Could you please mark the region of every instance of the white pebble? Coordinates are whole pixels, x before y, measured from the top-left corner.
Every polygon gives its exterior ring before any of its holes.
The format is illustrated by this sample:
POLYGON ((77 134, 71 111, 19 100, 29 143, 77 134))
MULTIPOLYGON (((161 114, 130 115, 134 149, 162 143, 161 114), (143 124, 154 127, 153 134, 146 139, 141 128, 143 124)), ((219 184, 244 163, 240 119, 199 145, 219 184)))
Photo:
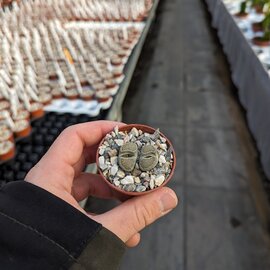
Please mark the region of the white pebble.
POLYGON ((166 143, 166 139, 164 137, 160 137, 160 140, 164 143, 166 143))
POLYGON ((112 157, 117 156, 117 150, 115 149, 111 149, 108 153, 109 156, 112 157))
POLYGON ((143 144, 139 141, 136 141, 137 146, 140 148, 142 145, 143 144))
POLYGON ((115 165, 113 165, 110 171, 110 174, 113 176, 115 176, 118 171, 118 167, 115 163, 115 165))
POLYGON ((113 165, 117 164, 118 157, 116 156, 112 156, 110 159, 110 163, 113 165))
POLYGON ((105 151, 105 148, 100 148, 99 151, 99 155, 103 155, 105 151))
POLYGON ((154 189, 155 183, 154 185, 154 181, 155 180, 151 179, 149 184, 150 188, 150 189, 154 189))
POLYGON ((140 182, 141 184, 141 181, 139 177, 135 177, 135 183, 139 184, 140 182))
POLYGON ((105 165, 105 160, 104 156, 100 156, 99 159, 99 168, 100 166, 101 170, 105 170, 107 167, 106 163, 105 165))
POLYGON ((122 146, 124 143, 124 141, 119 139, 116 139, 115 142, 118 146, 122 146))
POLYGON ((125 175, 124 171, 120 170, 117 172, 117 176, 120 178, 124 178, 125 176, 125 175))
POLYGON ((106 178, 108 175, 108 169, 107 169, 103 171, 103 174, 106 178))
POLYGON ((134 127, 133 129, 132 127, 131 134, 134 135, 136 137, 140 136, 139 135, 139 131, 134 127))
POLYGON ((165 179, 166 178, 162 175, 158 176, 155 180, 155 184, 156 186, 160 186, 164 183, 165 179))
POLYGON ((114 129, 115 134, 118 135, 119 129, 119 127, 117 125, 114 129))
POLYGON ((146 191, 146 187, 144 186, 140 185, 136 187, 136 191, 138 192, 142 192, 146 191))
POLYGON ((165 164, 166 162, 166 158, 162 155, 160 155, 159 160, 159 161, 161 164, 165 164))
POLYGON ((130 139, 128 135, 127 134, 124 138, 123 143, 125 143, 129 142, 130 139))
POLYGON ((141 173, 140 177, 143 178, 144 178, 148 175, 147 174, 143 172, 144 173, 141 173))
POLYGON ((114 180, 114 182, 113 182, 116 187, 117 185, 117 188, 120 184, 120 181, 118 180, 114 180))
POLYGON ((162 150, 166 151, 167 149, 167 145, 165 144, 159 144, 159 146, 162 150))
POLYGON ((125 185, 134 184, 134 178, 131 176, 126 176, 125 178, 120 181, 122 185, 125 185))

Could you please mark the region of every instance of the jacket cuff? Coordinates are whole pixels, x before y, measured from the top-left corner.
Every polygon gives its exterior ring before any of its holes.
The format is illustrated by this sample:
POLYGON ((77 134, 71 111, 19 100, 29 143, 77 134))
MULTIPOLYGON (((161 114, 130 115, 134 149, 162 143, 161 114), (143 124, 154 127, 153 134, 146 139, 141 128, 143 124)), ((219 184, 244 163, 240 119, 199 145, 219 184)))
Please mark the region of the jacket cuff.
POLYGON ((17 181, 5 185, 0 191, 0 212, 21 224, 25 227, 35 231, 40 235, 44 236, 57 246, 62 248, 68 253, 65 268, 74 267, 71 269, 84 269, 84 268, 77 268, 85 265, 86 269, 117 269, 118 266, 125 249, 124 243, 111 232, 102 227, 102 225, 92 220, 72 206, 45 190, 25 181, 17 181), (110 268, 103 267, 99 268, 100 265, 110 259, 110 268))

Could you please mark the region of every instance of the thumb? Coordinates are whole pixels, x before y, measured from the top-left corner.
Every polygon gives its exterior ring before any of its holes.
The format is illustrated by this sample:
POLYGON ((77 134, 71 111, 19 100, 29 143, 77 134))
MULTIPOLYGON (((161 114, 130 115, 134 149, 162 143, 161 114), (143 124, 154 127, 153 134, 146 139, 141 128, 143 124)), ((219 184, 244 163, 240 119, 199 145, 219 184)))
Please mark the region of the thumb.
POLYGON ((176 207, 178 200, 176 195, 174 191, 169 188, 164 187, 156 191, 149 194, 133 198, 123 203, 117 207, 103 214, 96 216, 91 216, 91 218, 102 224, 106 228, 118 236, 123 242, 127 242, 130 238, 149 225, 159 218, 166 214, 176 207))

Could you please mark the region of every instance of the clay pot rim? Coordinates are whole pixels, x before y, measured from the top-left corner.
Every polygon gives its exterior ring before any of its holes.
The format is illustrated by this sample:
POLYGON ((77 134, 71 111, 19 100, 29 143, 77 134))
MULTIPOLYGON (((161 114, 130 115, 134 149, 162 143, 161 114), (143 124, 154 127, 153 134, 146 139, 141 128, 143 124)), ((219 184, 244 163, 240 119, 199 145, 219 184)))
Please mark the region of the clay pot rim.
POLYGON ((245 13, 241 13, 239 12, 233 15, 240 18, 244 18, 248 16, 250 14, 246 12, 245 13))
POLYGON ((263 38, 259 36, 255 36, 252 40, 253 44, 259 46, 264 47, 268 47, 270 44, 270 40, 264 40, 260 39, 263 38))
MULTIPOLYGON (((165 138, 166 140, 167 145, 172 148, 173 160, 171 171, 169 175, 162 185, 154 189, 142 192, 131 192, 125 191, 119 188, 114 185, 104 176, 102 171, 99 167, 99 150, 97 150, 96 155, 96 162, 98 170, 99 173, 103 181, 108 184, 111 188, 119 193, 129 196, 139 196, 151 193, 167 185, 168 183, 171 179, 173 177, 176 166, 176 156, 175 151, 171 142, 162 132, 160 132, 161 136, 165 138)), ((157 130, 154 128, 146 125, 138 124, 129 124, 119 127, 119 131, 128 131, 128 132, 134 127, 148 133, 152 134, 157 130)), ((100 142, 97 149, 102 145, 106 137, 105 135, 104 137, 100 142)))

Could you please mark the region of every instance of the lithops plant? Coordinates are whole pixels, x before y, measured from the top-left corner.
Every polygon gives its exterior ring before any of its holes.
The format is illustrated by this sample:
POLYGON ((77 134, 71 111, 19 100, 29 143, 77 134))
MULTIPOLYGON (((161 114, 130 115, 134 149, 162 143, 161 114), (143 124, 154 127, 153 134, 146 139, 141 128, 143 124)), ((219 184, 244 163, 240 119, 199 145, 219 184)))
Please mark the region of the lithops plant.
POLYGON ((138 148, 137 144, 131 142, 125 144, 120 148, 118 162, 119 160, 119 166, 126 172, 131 172, 134 170, 136 163, 136 162, 138 155, 138 148))
POLYGON ((142 171, 149 171, 153 169, 157 166, 159 159, 158 155, 157 148, 152 145, 148 144, 148 145, 143 146, 141 150, 139 162, 139 166, 142 171))
POLYGON ((137 195, 144 192, 151 191, 166 184, 170 179, 173 173, 175 166, 175 154, 171 144, 168 140, 159 130, 155 130, 149 127, 141 125, 137 127, 127 125, 119 129, 116 127, 111 133, 107 134, 100 144, 98 149, 97 158, 97 163, 101 174, 106 181, 113 188, 132 195, 137 195))

